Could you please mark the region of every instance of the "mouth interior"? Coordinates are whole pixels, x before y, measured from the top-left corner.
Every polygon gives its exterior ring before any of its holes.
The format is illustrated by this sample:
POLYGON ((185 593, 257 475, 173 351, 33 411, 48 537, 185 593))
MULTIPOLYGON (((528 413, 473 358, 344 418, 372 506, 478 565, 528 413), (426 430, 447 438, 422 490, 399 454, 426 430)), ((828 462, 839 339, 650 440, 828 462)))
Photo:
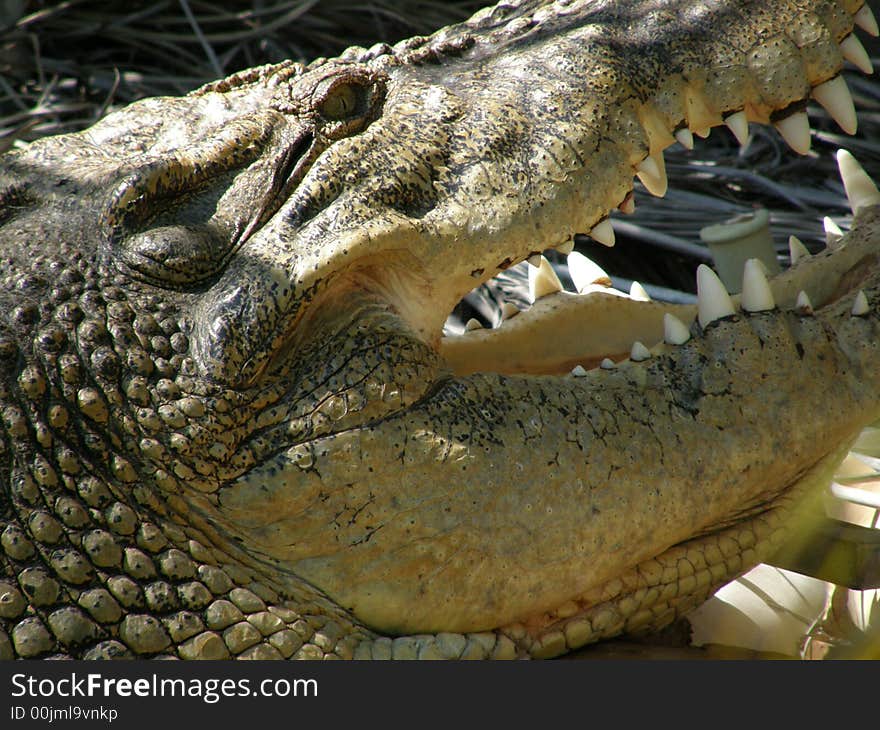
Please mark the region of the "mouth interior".
MULTIPOLYGON (((664 314, 670 313, 689 325, 697 311, 693 296, 682 294, 682 303, 651 301, 640 284, 627 293, 612 286, 611 277, 580 254, 569 256, 569 264, 553 270, 547 260, 542 258, 540 269, 523 263, 514 270, 520 282, 519 302, 528 301, 523 310, 509 301, 495 306, 494 326, 485 328, 473 317, 463 326, 452 316, 447 322, 440 344, 440 352, 456 374, 461 375, 482 371, 510 374, 563 375, 622 361, 629 357, 636 341, 650 349, 664 339, 664 314)), ((487 300, 484 288, 469 295, 468 300, 487 300)))

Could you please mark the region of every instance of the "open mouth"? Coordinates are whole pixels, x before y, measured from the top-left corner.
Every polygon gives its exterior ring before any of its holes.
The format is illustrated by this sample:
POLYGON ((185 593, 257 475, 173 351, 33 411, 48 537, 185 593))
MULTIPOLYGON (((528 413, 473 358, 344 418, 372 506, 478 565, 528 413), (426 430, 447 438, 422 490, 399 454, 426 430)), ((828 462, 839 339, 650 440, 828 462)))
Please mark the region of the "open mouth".
MULTIPOLYGON (((790 268, 772 278, 758 258, 745 261, 741 293, 731 297, 713 270, 702 264, 697 271, 697 296, 693 305, 652 301, 637 285, 628 294, 611 288, 610 276, 577 252, 568 253, 568 272, 574 291, 567 291, 548 262, 543 256, 530 267, 528 277, 531 306, 523 311, 510 307, 499 315, 500 324, 492 329, 470 324, 446 335, 440 342, 440 353, 457 375, 481 372, 587 378, 601 391, 602 379, 619 370, 619 377, 635 379, 646 363, 705 335, 716 323, 745 321, 775 312, 781 316, 810 319, 823 308, 846 306, 845 316, 859 318, 870 314, 869 299, 861 287, 876 270, 876 253, 863 247, 851 250, 832 236, 829 248, 812 256, 795 236, 789 239, 790 268)), ((621 575, 551 610, 525 618, 500 630, 534 656, 554 656, 603 637, 656 629, 698 604, 730 578, 769 557, 781 543, 780 522, 805 519, 814 505, 809 502, 830 479, 834 469, 846 451, 845 446, 822 458, 776 494, 742 508, 741 512, 621 575)), ((848 151, 836 155, 841 176, 853 214, 880 204, 878 189, 848 151)))
MULTIPOLYGON (((578 252, 569 252, 561 271, 570 282, 568 291, 545 256, 530 256, 527 282, 530 305, 523 311, 511 303, 502 304, 496 316, 497 326, 487 328, 472 318, 462 327, 448 326, 439 351, 457 375, 483 371, 516 374, 584 376, 591 369, 609 369, 626 360, 645 361, 659 345, 680 346, 715 320, 783 308, 807 315, 850 292, 845 283, 828 285, 837 278, 820 263, 797 266, 812 257, 796 236, 789 237, 789 260, 791 269, 775 277, 769 276, 765 265, 758 258, 745 261, 741 293, 731 298, 722 282, 709 267, 703 264, 697 270, 696 295, 693 302, 652 301, 642 286, 635 283, 628 293, 613 288, 611 278, 603 269, 578 252)), ((841 176, 854 212, 877 201, 874 183, 849 153, 841 150, 837 155, 841 176)), ((858 300, 857 310, 864 306, 861 296, 858 300)), ((524 289, 526 276, 519 277, 524 289)))

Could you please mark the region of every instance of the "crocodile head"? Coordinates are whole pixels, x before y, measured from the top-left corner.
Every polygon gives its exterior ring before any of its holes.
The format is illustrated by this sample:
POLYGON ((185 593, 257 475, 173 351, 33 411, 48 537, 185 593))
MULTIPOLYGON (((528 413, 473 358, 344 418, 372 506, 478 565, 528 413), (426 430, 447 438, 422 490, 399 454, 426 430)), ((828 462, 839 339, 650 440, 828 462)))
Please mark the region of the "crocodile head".
POLYGON ((783 538, 788 516, 864 425, 880 416, 878 342, 878 192, 850 156, 840 155, 856 224, 842 242, 768 282, 759 266, 748 265, 742 297, 731 301, 709 269, 701 270, 699 306, 671 308, 591 289, 577 295, 554 290, 552 275, 536 277, 537 305, 495 331, 442 338, 444 320, 463 294, 505 269, 550 247, 568 250, 578 229, 610 244, 609 213, 630 204, 634 174, 656 195, 665 191, 662 149, 722 123, 740 135, 748 121, 774 124, 798 152, 810 146, 804 104, 814 95, 849 132, 856 122, 840 72, 845 58, 863 61, 853 23, 875 29, 863 3, 730 2, 504 3, 429 38, 348 52, 336 60, 255 68, 178 99, 150 99, 114 113, 83 133, 43 140, 5 157, 0 168, 0 326, 4 556, 8 599, 1 615, 17 655, 138 653, 213 656, 263 649, 264 655, 551 655, 616 633, 662 627, 764 556, 783 538))

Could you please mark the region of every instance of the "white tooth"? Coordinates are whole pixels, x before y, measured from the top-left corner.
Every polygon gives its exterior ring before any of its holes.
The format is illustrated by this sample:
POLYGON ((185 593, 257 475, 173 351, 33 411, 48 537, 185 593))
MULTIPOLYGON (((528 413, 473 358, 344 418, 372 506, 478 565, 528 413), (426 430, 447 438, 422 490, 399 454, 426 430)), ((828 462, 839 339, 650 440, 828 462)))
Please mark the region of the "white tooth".
POLYGON ((849 134, 855 134, 858 126, 857 118, 852 97, 843 77, 838 76, 817 86, 812 91, 812 95, 837 123, 843 131, 849 134))
POLYGON ((749 126, 745 111, 741 110, 730 115, 724 119, 725 125, 729 128, 736 138, 740 145, 744 147, 747 144, 749 136, 749 126))
POLYGON ((630 288, 629 294, 631 299, 638 301, 651 301, 651 297, 642 285, 637 281, 633 281, 630 288))
POLYGON ((592 228, 589 235, 598 242, 609 247, 615 246, 615 234, 609 219, 605 219, 592 228))
POLYGON ((577 292, 581 292, 591 285, 596 284, 607 287, 611 287, 611 278, 603 269, 585 256, 576 251, 568 255, 567 262, 570 276, 577 292))
POLYGON ((639 341, 635 341, 631 349, 630 358, 632 361, 639 362, 649 359, 651 357, 651 353, 645 345, 639 341))
POLYGON ((536 301, 541 298, 563 290, 561 283, 549 262, 545 257, 541 256, 539 268, 529 268, 529 288, 532 301, 536 301))
POLYGON ((748 259, 744 266, 741 302, 743 310, 747 312, 760 312, 775 309, 775 301, 761 263, 758 259, 748 259))
POLYGON ((648 156, 637 165, 637 174, 641 174, 643 173, 651 177, 655 178, 659 177, 660 172, 655 159, 652 156, 648 156))
POLYGON ((606 370, 610 370, 616 368, 616 363, 609 358, 604 358, 600 364, 600 368, 606 370))
POLYGON ((626 197, 623 201, 618 207, 621 212, 627 215, 632 215, 635 211, 635 204, 634 195, 631 191, 626 197))
POLYGON ((694 140, 692 132, 687 127, 683 127, 675 132, 674 135, 677 141, 686 149, 691 150, 694 148, 694 140))
POLYGON ((832 247, 836 245, 844 235, 843 231, 840 228, 830 217, 826 216, 823 219, 823 226, 826 238, 826 244, 828 247, 832 247))
POLYGON ((810 253, 801 241, 796 236, 792 235, 789 238, 789 242, 790 262, 793 267, 799 260, 809 257, 810 253))
POLYGON ((840 149, 836 155, 840 173, 852 211, 856 213, 862 208, 880 204, 880 192, 874 182, 850 152, 840 149))
POLYGON ((800 291, 797 296, 795 307, 795 309, 803 314, 813 314, 813 308, 810 300, 808 296, 804 291, 800 291))
POLYGON ((575 377, 583 377, 587 375, 587 371, 580 365, 576 365, 571 371, 571 375, 575 377))
POLYGON ((674 315, 667 313, 664 316, 664 340, 667 344, 676 345, 684 345, 690 338, 690 332, 684 323, 674 315))
POLYGON ((867 298, 863 290, 859 290, 856 296, 852 310, 852 316, 863 316, 869 313, 869 306, 867 298))
POLYGON ((526 259, 530 266, 536 269, 540 268, 543 257, 541 254, 537 253, 531 255, 526 259))
POLYGON ((518 307, 510 302, 506 302, 502 304, 501 313, 502 321, 509 319, 515 316, 521 312, 518 307))
POLYGON ((474 318, 470 318, 465 325, 465 330, 470 331, 483 328, 483 326, 478 320, 474 318))
POLYGON ((735 312, 732 302, 724 286, 714 271, 704 264, 700 264, 697 269, 698 317, 701 326, 705 327, 712 322, 734 314, 735 312))
POLYGON ((574 242, 573 238, 559 244, 555 249, 561 253, 566 255, 570 253, 574 250, 574 242))
POLYGON ((873 66, 866 50, 863 45, 855 34, 850 34, 840 45, 841 51, 845 59, 849 61, 858 68, 865 74, 873 74, 873 66))
POLYGON ((658 197, 662 197, 666 194, 668 183, 662 151, 656 154, 645 158, 637 167, 636 171, 639 178, 650 193, 658 197))
POLYGON ((880 29, 874 15, 866 1, 861 9, 855 14, 854 19, 855 24, 857 25, 870 35, 876 37, 880 34, 880 29))
POLYGON ((811 142, 809 121, 805 112, 797 112, 775 123, 775 126, 785 141, 792 149, 800 154, 807 154, 810 149, 811 142))

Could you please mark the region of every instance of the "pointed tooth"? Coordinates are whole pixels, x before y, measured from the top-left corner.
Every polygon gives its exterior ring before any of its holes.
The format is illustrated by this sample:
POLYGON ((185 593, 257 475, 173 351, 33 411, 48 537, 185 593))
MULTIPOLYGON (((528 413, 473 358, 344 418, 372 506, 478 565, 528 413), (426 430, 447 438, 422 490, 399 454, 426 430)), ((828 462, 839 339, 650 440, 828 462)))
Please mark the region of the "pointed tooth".
POLYGON ((637 174, 645 174, 655 178, 660 176, 660 172, 655 159, 651 156, 648 156, 637 165, 637 174))
POLYGON ((616 368, 616 363, 612 359, 608 358, 604 358, 600 364, 600 368, 606 370, 610 370, 616 368))
POLYGON ((749 313, 768 311, 775 308, 775 301, 763 268, 759 259, 748 259, 744 266, 741 301, 742 309, 749 313))
POLYGON ((740 110, 728 116, 724 119, 724 123, 732 132, 742 148, 747 144, 749 137, 749 127, 747 118, 744 110, 740 110))
POLYGON ((850 152, 840 149, 836 155, 840 173, 852 211, 856 214, 861 208, 880 204, 880 192, 874 182, 850 152))
POLYGON ((632 361, 639 362, 649 359, 651 357, 651 353, 645 345, 639 341, 635 341, 631 349, 630 358, 632 361))
POLYGON ((734 314, 735 312, 732 302, 723 284, 713 270, 704 264, 700 264, 697 270, 698 318, 701 326, 705 327, 712 322, 734 314))
POLYGON ((850 34, 840 45, 841 51, 845 59, 849 61, 867 75, 873 74, 873 66, 866 50, 861 42, 855 34, 850 34))
POLYGON ((795 309, 802 314, 811 315, 813 312, 813 306, 807 294, 803 290, 798 293, 795 306, 795 309))
POLYGON ((546 296, 563 290, 561 283, 549 262, 545 257, 541 256, 539 269, 529 268, 529 289, 532 300, 536 301, 541 298, 546 296))
POLYGON ((582 367, 579 363, 571 371, 571 375, 575 377, 583 377, 587 375, 587 370, 582 367))
POLYGON ((594 226, 591 230, 589 235, 598 242, 609 247, 613 247, 615 243, 615 233, 609 220, 605 219, 594 226))
POLYGON ((789 242, 790 262, 792 266, 802 259, 807 258, 811 255, 807 248, 804 245, 796 236, 792 235, 789 238, 789 242))
POLYGON ((667 191, 668 183, 662 151, 656 154, 645 158, 637 167, 636 173, 643 184, 648 190, 652 194, 658 197, 663 197, 667 191))
POLYGON ((664 316, 664 340, 667 344, 676 345, 684 345, 690 338, 690 332, 684 323, 674 315, 667 313, 664 316))
POLYGON ((483 328, 483 325, 478 320, 474 318, 470 318, 465 325, 465 331, 470 331, 483 328))
POLYGON ((666 194, 668 187, 668 179, 665 166, 665 159, 662 150, 660 150, 653 156, 660 172, 660 178, 658 187, 656 193, 651 193, 661 197, 666 194))
POLYGON ((570 276, 577 292, 581 292, 591 285, 596 284, 607 287, 611 287, 611 278, 603 269, 585 256, 576 251, 568 255, 567 262, 570 276))
POLYGON ((872 36, 877 37, 880 33, 876 19, 867 2, 865 2, 861 9, 855 14, 854 19, 855 24, 872 36))
POLYGON ((540 268, 543 257, 540 253, 536 253, 527 257, 527 261, 532 268, 536 269, 540 268))
POLYGON ((638 301, 651 301, 651 297, 640 282, 636 281, 633 281, 630 288, 629 294, 631 299, 638 301))
POLYGON ((811 141, 809 121, 805 112, 796 112, 785 118, 775 122, 775 126, 780 134, 786 142, 792 149, 800 154, 804 155, 808 153, 810 149, 811 141))
POLYGON ((632 215, 635 211, 635 204, 634 195, 631 191, 624 199, 618 207, 621 212, 627 215, 632 215))
POLYGON ((852 97, 843 77, 839 75, 834 78, 815 87, 812 91, 813 96, 832 117, 844 132, 848 134, 855 134, 858 126, 856 113, 852 97))
POLYGON ((560 244, 556 246, 556 250, 561 253, 566 255, 571 253, 574 249, 574 242, 573 237, 560 244))
POLYGON ((510 302, 503 302, 501 309, 501 315, 502 321, 507 320, 515 316, 520 313, 519 307, 510 302))
POLYGON ((691 150, 694 148, 694 141, 693 134, 689 128, 683 127, 675 132, 674 135, 679 144, 686 149, 691 150))
POLYGON ((826 245, 829 247, 834 247, 840 240, 844 234, 838 225, 829 217, 825 216, 823 219, 823 226, 826 238, 826 245))
POLYGON ((863 290, 859 290, 855 298, 854 304, 851 312, 853 316, 863 316, 869 314, 869 304, 866 296, 863 290))
POLYGON ((706 127, 702 128, 697 128, 693 130, 693 133, 700 137, 700 138, 705 139, 709 137, 711 133, 711 127, 706 127))

